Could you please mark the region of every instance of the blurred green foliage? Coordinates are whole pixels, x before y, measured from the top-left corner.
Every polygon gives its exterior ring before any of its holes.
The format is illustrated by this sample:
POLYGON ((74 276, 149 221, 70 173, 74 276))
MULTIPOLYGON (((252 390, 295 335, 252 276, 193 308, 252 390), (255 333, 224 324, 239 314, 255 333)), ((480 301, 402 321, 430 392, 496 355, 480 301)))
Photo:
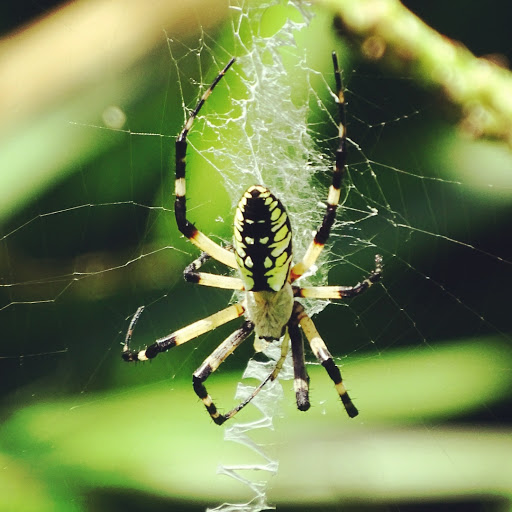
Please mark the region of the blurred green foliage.
MULTIPOLYGON (((228 478, 214 475, 219 462, 250 462, 256 456, 222 440, 222 430, 212 425, 190 387, 190 374, 230 329, 227 325, 147 365, 123 365, 119 355, 129 317, 141 303, 148 306, 134 340, 141 345, 225 306, 230 293, 184 285, 180 273, 197 252, 177 233, 172 210, 173 139, 184 121, 179 82, 162 33, 162 46, 122 77, 106 77, 107 86, 69 98, 5 145, 1 158, 0 185, 6 192, 1 211, 0 263, 2 284, 0 366, 2 402, 0 510, 199 510, 223 501, 244 500, 248 489, 228 478), (124 131, 104 129, 101 114, 114 98, 128 116, 124 131), (22 165, 33 168, 33 182, 12 171, 22 165)), ((510 210, 510 152, 501 145, 462 138, 442 101, 421 91, 421 87, 357 58, 356 53, 335 39, 328 16, 321 12, 307 41, 317 69, 328 75, 331 45, 350 53, 344 73, 347 87, 350 136, 363 150, 350 153, 351 180, 382 215, 362 226, 358 236, 372 241, 385 256, 384 284, 347 305, 332 305, 317 317, 319 330, 343 365, 344 376, 362 412, 357 421, 346 420, 322 367, 310 366, 313 408, 306 415, 295 411, 291 383, 284 383, 283 417, 276 419, 275 431, 262 434, 262 441, 273 445, 282 468, 270 484, 269 500, 283 510, 428 510, 509 510, 512 477, 510 440, 512 373, 512 347, 509 335, 510 246, 507 233, 510 210), (377 190, 368 172, 379 173, 377 190)), ((405 2, 433 26, 479 53, 510 52, 508 28, 494 14, 508 7, 504 1, 487 10, 467 3, 405 2)), ((230 204, 215 173, 191 155, 190 193, 194 219, 205 232, 229 239, 230 204)), ((199 60, 185 54, 198 43, 196 33, 175 58, 185 86, 183 102, 193 105, 198 92, 193 82, 216 75, 204 52, 199 60)), ((248 343, 210 380, 215 397, 227 408, 253 347, 248 343)), ((334 253, 362 269, 372 265, 344 245, 345 232, 335 238, 334 253)), ((355 283, 361 274, 347 265, 335 264, 330 274, 331 283, 355 283)), ((207 36, 226 47, 231 25, 207 36)), ((214 110, 230 99, 221 94, 211 103, 214 110)), ((359 207, 356 196, 348 206, 359 207)))

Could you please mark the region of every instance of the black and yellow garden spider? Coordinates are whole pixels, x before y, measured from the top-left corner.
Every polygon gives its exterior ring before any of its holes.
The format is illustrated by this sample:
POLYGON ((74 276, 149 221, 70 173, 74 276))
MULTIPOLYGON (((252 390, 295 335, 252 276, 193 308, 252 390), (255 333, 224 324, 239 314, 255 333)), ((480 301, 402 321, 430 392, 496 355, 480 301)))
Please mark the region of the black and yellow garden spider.
POLYGON ((339 110, 339 144, 336 154, 332 180, 328 194, 326 211, 320 226, 302 259, 293 265, 292 238, 290 222, 285 209, 279 199, 263 186, 257 185, 249 187, 240 200, 235 212, 233 246, 222 247, 201 232, 187 219, 186 200, 185 162, 188 134, 198 113, 216 86, 236 59, 232 58, 204 93, 186 122, 176 141, 175 216, 179 230, 203 253, 185 269, 184 276, 187 281, 202 285, 245 292, 243 300, 160 339, 143 350, 133 351, 130 346, 133 329, 144 307, 139 308, 131 320, 122 354, 124 361, 145 361, 244 315, 246 319, 242 326, 221 343, 193 374, 193 388, 216 424, 221 425, 248 404, 267 382, 278 377, 291 344, 294 373, 294 387, 298 410, 305 411, 309 409, 309 379, 305 367, 302 329, 314 354, 332 380, 349 417, 355 417, 358 413, 345 388, 340 371, 311 319, 296 298, 341 299, 359 295, 380 279, 382 271, 382 257, 375 255, 375 269, 361 282, 353 286, 337 286, 303 287, 293 284, 315 263, 328 239, 340 198, 340 190, 346 168, 346 138, 344 96, 336 54, 332 53, 336 85, 336 100, 339 110), (281 355, 273 370, 248 398, 226 414, 220 414, 203 383, 220 365, 254 330, 257 342, 273 342, 282 338, 281 355), (200 268, 210 257, 240 272, 240 278, 201 272, 200 268))

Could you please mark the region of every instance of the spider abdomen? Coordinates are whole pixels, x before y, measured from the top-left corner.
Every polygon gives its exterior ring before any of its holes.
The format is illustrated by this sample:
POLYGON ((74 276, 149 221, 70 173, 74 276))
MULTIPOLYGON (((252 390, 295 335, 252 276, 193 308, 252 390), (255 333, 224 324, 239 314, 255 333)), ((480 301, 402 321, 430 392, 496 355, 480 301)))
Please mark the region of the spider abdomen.
POLYGON ((252 186, 243 195, 236 209, 234 224, 234 242, 235 256, 247 291, 280 291, 288 280, 292 258, 292 248, 291 225, 287 214, 282 204, 267 188, 260 186, 252 186))

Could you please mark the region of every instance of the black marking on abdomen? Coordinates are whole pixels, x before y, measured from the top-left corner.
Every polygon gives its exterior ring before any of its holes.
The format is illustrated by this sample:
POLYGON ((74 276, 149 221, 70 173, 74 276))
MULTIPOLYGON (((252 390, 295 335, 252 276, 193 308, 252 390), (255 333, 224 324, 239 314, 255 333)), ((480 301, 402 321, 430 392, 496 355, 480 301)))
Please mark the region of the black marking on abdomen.
POLYGON ((246 191, 239 203, 235 216, 235 231, 234 246, 237 259, 247 290, 252 291, 272 290, 277 291, 283 287, 288 277, 292 254, 291 225, 287 214, 281 202, 266 188, 259 186, 253 186, 246 191))

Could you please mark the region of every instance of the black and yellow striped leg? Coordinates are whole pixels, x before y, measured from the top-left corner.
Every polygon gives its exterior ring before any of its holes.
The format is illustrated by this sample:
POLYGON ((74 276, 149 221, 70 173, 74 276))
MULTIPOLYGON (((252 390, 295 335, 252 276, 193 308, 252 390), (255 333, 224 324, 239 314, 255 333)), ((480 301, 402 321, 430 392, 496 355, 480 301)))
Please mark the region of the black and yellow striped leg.
POLYGON ((217 425, 221 425, 234 414, 232 411, 226 415, 220 414, 207 391, 204 382, 237 347, 250 335, 254 328, 254 324, 250 321, 246 321, 241 328, 233 333, 217 347, 214 351, 193 374, 193 386, 194 390, 205 406, 212 419, 217 425))
POLYGON ((243 315, 245 310, 241 304, 237 303, 230 306, 214 314, 193 323, 158 340, 154 343, 143 350, 135 351, 130 349, 130 343, 135 325, 144 307, 140 307, 135 314, 130 324, 123 349, 122 357, 126 362, 141 361, 145 361, 154 358, 160 353, 187 342, 226 323, 243 315))
POLYGON ((289 335, 290 333, 292 355, 294 371, 294 389, 296 397, 297 408, 302 411, 306 411, 310 408, 309 393, 309 377, 306 370, 305 363, 303 338, 298 325, 298 313, 303 310, 302 306, 295 302, 292 317, 288 325, 289 335))
POLYGON ((251 394, 238 405, 226 414, 223 415, 224 421, 231 418, 235 415, 253 400, 267 383, 276 379, 282 368, 289 350, 290 344, 290 337, 286 331, 281 346, 281 354, 273 370, 254 390, 251 394))
POLYGON ((187 120, 182 130, 175 143, 176 154, 175 185, 175 215, 178 227, 181 233, 185 236, 201 250, 208 253, 215 259, 233 268, 237 268, 235 257, 232 252, 222 247, 201 232, 187 219, 186 198, 186 181, 185 176, 186 166, 187 136, 197 115, 215 87, 229 68, 235 62, 232 58, 204 93, 193 111, 187 120))
POLYGON ((336 85, 336 101, 339 111, 339 132, 338 136, 339 140, 338 147, 336 151, 332 182, 329 188, 326 211, 322 223, 316 233, 313 241, 308 248, 302 260, 293 267, 291 271, 291 280, 292 282, 301 276, 315 263, 328 239, 335 220, 336 212, 339 203, 341 187, 346 169, 346 136, 345 113, 345 104, 342 81, 336 53, 334 51, 332 55, 336 85))
POLYGON ((186 267, 184 271, 184 277, 186 281, 202 285, 207 286, 225 289, 238 290, 244 290, 244 286, 243 282, 240 278, 201 272, 197 272, 201 267, 211 256, 203 251, 200 256, 186 267))
POLYGON ((380 280, 382 275, 382 257, 376 254, 375 259, 375 270, 370 273, 366 279, 354 286, 330 286, 308 287, 293 287, 294 297, 324 299, 334 299, 351 298, 360 294, 367 290, 372 285, 380 280))
POLYGON ((358 411, 350 398, 344 385, 342 377, 339 369, 334 362, 332 356, 317 330, 313 322, 303 309, 298 315, 299 322, 315 356, 325 369, 333 382, 348 415, 352 418, 358 415, 358 411))

